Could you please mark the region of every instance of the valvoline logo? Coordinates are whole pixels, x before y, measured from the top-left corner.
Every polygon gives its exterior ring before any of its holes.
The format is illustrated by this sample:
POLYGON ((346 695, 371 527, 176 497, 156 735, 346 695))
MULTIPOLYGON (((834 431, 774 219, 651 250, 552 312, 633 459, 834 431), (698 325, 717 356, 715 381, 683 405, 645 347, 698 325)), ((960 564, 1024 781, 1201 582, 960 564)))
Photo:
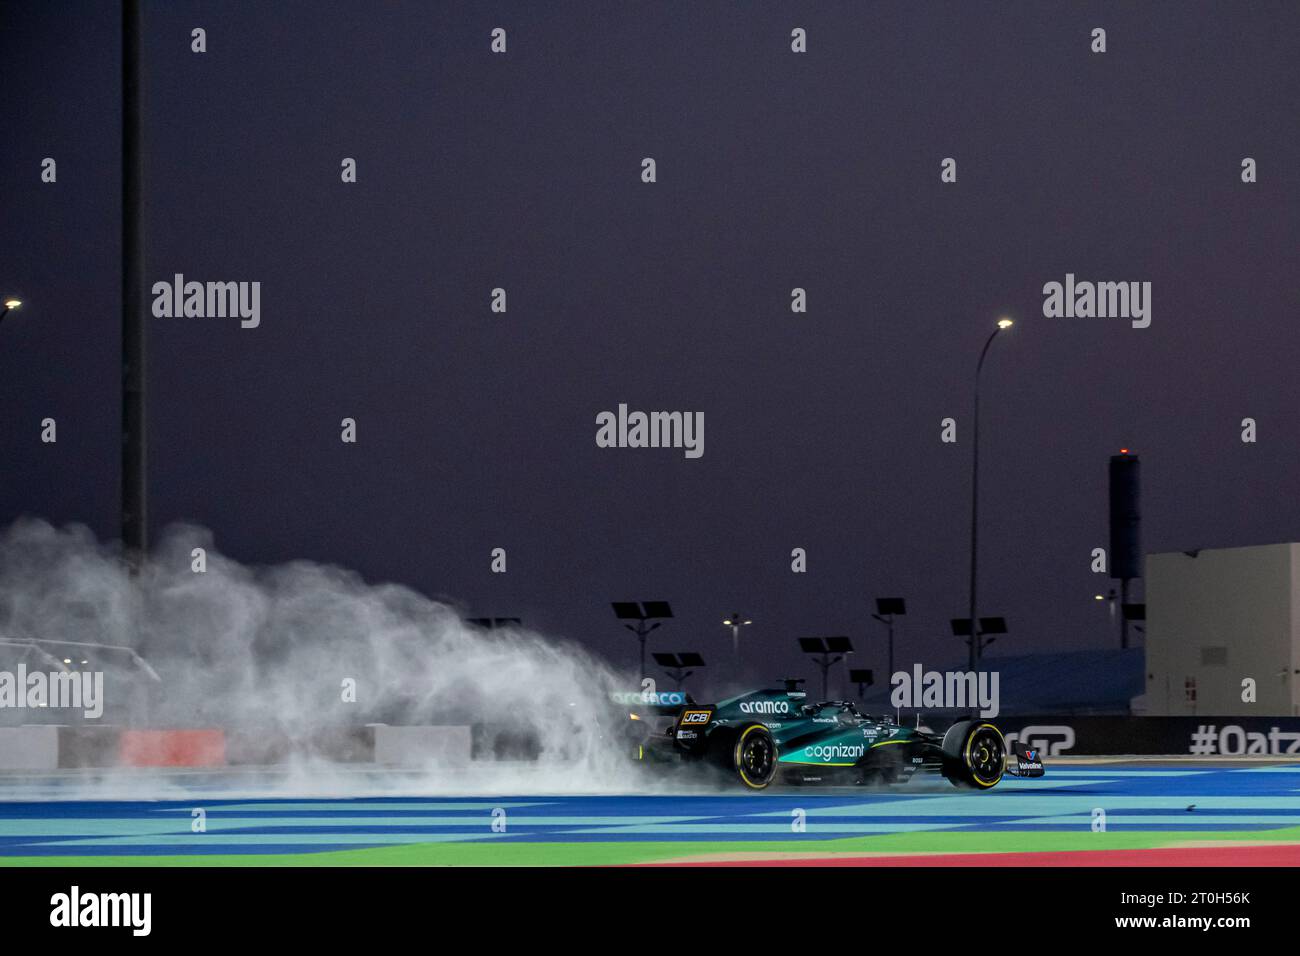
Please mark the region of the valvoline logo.
POLYGON ((1037 750, 1027 749, 1026 754, 1028 761, 1033 762, 1037 761, 1037 750))

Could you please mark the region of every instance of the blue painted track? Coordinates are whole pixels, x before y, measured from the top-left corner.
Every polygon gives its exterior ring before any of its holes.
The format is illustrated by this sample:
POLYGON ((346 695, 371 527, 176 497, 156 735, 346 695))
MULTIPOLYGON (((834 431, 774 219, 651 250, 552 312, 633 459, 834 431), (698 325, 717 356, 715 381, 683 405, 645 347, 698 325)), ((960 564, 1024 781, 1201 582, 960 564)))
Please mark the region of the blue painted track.
MULTIPOLYGON (((161 801, 68 801, 56 800, 0 802, 0 856, 235 854, 299 853, 435 842, 484 841, 562 842, 788 840, 792 810, 805 810, 808 834, 826 838, 923 831, 1078 832, 1089 827, 1094 808, 1105 810, 1107 831, 1244 831, 1300 826, 1300 766, 1209 768, 1097 766, 1050 767, 1048 777, 1031 781, 1007 779, 994 792, 961 792, 944 784, 907 786, 894 789, 789 789, 758 794, 447 797, 417 796, 334 799, 228 799, 198 786, 188 799, 161 801), (192 832, 193 810, 203 809, 207 832, 192 832), (492 830, 493 812, 504 810, 508 825, 504 833, 492 830)), ((0 798, 16 791, 0 787, 0 798)))

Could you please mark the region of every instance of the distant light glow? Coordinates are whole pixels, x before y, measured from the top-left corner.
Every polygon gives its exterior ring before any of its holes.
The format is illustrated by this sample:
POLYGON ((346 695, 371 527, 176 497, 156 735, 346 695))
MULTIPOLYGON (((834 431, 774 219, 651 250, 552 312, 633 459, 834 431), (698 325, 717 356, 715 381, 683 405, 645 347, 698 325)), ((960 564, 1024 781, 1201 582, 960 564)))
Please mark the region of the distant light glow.
POLYGON ((15 298, 11 298, 4 301, 5 308, 12 309, 17 309, 22 305, 22 301, 15 298))
POLYGON ((997 325, 999 329, 1006 329, 1012 326, 1015 322, 1011 319, 1005 317, 997 321, 997 325))

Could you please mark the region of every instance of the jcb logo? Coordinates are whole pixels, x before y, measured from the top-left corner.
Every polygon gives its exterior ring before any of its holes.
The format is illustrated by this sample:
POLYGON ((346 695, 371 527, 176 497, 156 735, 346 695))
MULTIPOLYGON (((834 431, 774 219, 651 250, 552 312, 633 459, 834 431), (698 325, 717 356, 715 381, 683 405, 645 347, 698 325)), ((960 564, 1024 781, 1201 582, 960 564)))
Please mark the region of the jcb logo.
POLYGON ((684 725, 689 724, 705 724, 709 721, 711 712, 706 710, 692 710, 684 713, 681 719, 680 723, 684 725))

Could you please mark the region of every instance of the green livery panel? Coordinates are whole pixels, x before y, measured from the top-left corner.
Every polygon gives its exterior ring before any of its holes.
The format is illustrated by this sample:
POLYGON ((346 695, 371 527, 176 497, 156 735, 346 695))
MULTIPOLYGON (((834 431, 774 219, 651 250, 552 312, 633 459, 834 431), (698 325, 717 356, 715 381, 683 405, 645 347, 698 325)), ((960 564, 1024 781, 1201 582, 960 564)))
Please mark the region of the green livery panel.
POLYGON ((673 761, 702 764, 735 776, 747 788, 760 790, 777 781, 790 784, 831 783, 902 783, 918 771, 939 772, 957 785, 989 790, 1007 773, 1023 776, 1043 776, 1040 755, 1017 746, 1011 756, 1000 732, 990 722, 974 719, 958 721, 942 735, 900 725, 890 717, 865 716, 851 701, 811 702, 793 679, 782 688, 752 691, 708 706, 688 702, 665 727, 637 741, 637 758, 649 762, 673 761))

